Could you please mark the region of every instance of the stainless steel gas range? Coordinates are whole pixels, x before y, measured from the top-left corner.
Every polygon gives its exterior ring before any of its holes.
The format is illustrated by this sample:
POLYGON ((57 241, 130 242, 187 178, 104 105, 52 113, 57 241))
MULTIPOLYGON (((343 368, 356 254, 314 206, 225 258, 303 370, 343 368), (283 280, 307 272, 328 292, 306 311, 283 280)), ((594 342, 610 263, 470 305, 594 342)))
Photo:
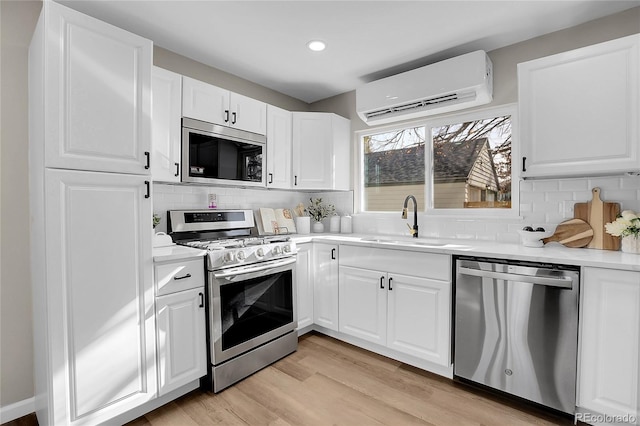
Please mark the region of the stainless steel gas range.
POLYGON ((218 392, 279 359, 297 350, 295 273, 296 251, 295 243, 285 236, 261 237, 257 236, 252 210, 176 210, 168 212, 169 232, 176 243, 208 250, 206 260, 207 278, 207 325, 209 369, 208 384, 214 392, 218 392))

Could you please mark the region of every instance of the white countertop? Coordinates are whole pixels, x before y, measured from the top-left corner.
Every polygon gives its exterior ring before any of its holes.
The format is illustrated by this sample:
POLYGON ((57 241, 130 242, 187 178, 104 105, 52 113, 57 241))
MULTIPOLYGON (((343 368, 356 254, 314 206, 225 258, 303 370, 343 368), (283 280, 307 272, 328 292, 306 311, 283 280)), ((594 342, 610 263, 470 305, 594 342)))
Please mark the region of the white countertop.
POLYGON ((456 255, 464 255, 552 263, 640 271, 640 255, 624 253, 620 251, 616 251, 580 248, 569 248, 557 243, 550 243, 540 248, 525 247, 519 244, 504 243, 491 241, 452 239, 411 238, 404 236, 382 235, 342 234, 310 234, 308 235, 293 235, 292 239, 297 243, 301 243, 313 241, 323 241, 340 244, 349 244, 400 250, 407 250, 456 255), (443 246, 431 247, 415 243, 435 244, 443 246), (365 241, 368 239, 378 239, 384 241, 365 241))
POLYGON ((175 245, 160 247, 154 247, 152 253, 154 262, 164 262, 190 258, 201 257, 206 254, 206 250, 203 250, 185 246, 175 245))

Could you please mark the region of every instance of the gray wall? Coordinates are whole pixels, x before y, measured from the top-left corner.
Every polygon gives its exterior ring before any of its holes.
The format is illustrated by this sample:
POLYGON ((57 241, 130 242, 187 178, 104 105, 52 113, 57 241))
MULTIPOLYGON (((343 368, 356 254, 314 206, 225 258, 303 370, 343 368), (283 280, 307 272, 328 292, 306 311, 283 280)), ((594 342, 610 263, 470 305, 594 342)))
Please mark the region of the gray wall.
MULTIPOLYGON (((28 148, 27 97, 27 50, 41 6, 40 1, 0 1, 1 29, 1 87, 2 93, 0 166, 1 204, 0 232, 1 236, 0 328, 0 407, 33 397, 33 357, 28 235, 29 231, 27 152, 28 148)), ((640 32, 640 7, 625 12, 542 37, 490 52, 495 68, 495 105, 516 101, 516 63, 558 52, 640 32)), ((216 84, 242 94, 291 110, 331 111, 353 119, 353 130, 368 128, 355 115, 355 92, 351 92, 309 105, 160 48, 154 48, 155 64, 173 71, 216 84)))

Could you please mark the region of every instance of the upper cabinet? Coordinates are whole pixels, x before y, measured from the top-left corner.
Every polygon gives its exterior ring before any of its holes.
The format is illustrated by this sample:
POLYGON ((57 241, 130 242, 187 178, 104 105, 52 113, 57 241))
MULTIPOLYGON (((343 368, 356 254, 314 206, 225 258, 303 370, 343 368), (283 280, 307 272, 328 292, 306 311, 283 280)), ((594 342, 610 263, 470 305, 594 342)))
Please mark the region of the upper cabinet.
POLYGON ((293 112, 293 189, 330 190, 348 190, 350 186, 350 172, 351 168, 350 155, 350 120, 331 113, 303 112, 293 112))
POLYGON ((152 75, 152 133, 151 166, 152 177, 155 181, 174 182, 180 182, 181 125, 182 76, 178 74, 153 66, 152 75))
POLYGON ((183 116, 228 127, 232 127, 263 135, 266 135, 266 104, 264 103, 188 77, 183 77, 183 116))
POLYGON ((640 171, 640 65, 640 34, 631 36, 523 63, 518 64, 518 85, 523 163, 523 177, 565 176, 581 176, 599 174, 612 174, 640 171))
POLYGON ((45 161, 45 167, 139 174, 148 174, 150 142, 152 42, 136 35, 69 9, 53 7, 54 13, 46 13, 41 16, 42 23, 35 32, 30 54, 31 61, 41 63, 42 67, 31 77, 32 85, 44 97, 39 101, 44 115, 45 161))
POLYGON ((291 188, 292 148, 292 112, 269 105, 267 107, 267 168, 266 183, 268 188, 275 188, 286 189, 291 188))

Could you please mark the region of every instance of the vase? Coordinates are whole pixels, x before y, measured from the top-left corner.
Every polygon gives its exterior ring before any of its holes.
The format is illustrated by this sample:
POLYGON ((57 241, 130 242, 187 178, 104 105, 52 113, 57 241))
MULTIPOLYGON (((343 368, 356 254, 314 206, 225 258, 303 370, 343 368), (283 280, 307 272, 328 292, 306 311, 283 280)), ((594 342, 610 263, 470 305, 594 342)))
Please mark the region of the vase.
POLYGON ((295 219, 296 233, 305 235, 310 233, 310 219, 312 219, 308 216, 296 216, 295 219))
POLYGON ((636 235, 626 236, 622 237, 621 246, 621 250, 626 253, 640 254, 640 236, 636 235))
POLYGON ((320 233, 324 232, 324 226, 322 222, 321 222, 318 221, 313 224, 313 232, 316 233, 320 233))

